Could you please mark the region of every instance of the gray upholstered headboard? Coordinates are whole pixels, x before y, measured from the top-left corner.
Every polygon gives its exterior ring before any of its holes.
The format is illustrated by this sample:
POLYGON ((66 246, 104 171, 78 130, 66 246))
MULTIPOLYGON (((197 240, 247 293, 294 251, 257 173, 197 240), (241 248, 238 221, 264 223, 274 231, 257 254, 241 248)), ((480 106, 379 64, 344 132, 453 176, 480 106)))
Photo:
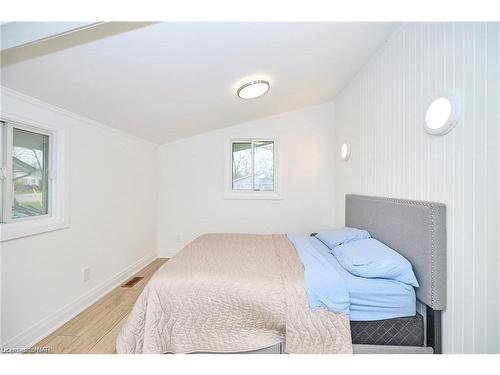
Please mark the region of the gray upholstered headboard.
POLYGON ((375 238, 397 251, 410 261, 420 286, 416 291, 417 298, 425 304, 435 310, 443 310, 446 305, 446 208, 444 204, 430 202, 355 195, 346 195, 346 207, 345 218, 346 226, 365 229, 375 238))

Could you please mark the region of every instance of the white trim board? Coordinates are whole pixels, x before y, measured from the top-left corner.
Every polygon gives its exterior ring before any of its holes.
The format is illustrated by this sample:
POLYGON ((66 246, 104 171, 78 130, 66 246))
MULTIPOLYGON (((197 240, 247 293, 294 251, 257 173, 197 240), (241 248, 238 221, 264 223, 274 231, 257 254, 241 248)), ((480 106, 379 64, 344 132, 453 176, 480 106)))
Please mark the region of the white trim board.
POLYGON ((157 258, 156 254, 148 254, 137 261, 106 281, 57 311, 40 321, 3 344, 1 346, 20 348, 27 348, 35 344, 53 332, 104 296, 117 287, 134 274, 157 258))
POLYGON ((169 259, 176 255, 184 246, 184 244, 177 249, 158 249, 157 254, 158 258, 164 258, 169 259))
POLYGON ((39 43, 83 30, 100 25, 105 22, 38 22, 8 22, 2 25, 1 24, 2 42, 1 51, 5 51, 12 48, 18 48, 39 43))

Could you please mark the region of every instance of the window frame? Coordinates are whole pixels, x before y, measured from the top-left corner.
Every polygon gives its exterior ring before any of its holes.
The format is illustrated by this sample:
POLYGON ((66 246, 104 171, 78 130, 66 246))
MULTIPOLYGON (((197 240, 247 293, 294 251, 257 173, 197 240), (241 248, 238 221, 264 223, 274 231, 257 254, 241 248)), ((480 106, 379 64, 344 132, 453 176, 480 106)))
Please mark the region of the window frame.
POLYGON ((5 177, 2 184, 4 191, 2 202, 2 207, 0 215, 0 222, 3 224, 8 224, 31 220, 41 220, 52 216, 52 205, 54 200, 53 177, 52 171, 54 163, 53 142, 55 132, 11 121, 2 121, 4 124, 4 135, 5 155, 5 177), (49 136, 48 173, 47 179, 48 187, 48 199, 47 214, 17 218, 12 218, 12 208, 11 203, 14 197, 13 168, 12 158, 14 145, 13 144, 13 132, 14 128, 38 134, 49 136))
POLYGON ((0 140, 4 150, 0 162, 5 178, 1 180, 0 195, 0 242, 65 228, 69 227, 69 217, 68 212, 69 208, 68 185, 67 181, 68 175, 67 146, 67 132, 63 129, 11 116, 3 116, 0 119, 3 124, 0 140), (15 128, 49 136, 48 190, 48 201, 47 214, 16 219, 12 218, 12 208, 11 204, 14 192, 14 185, 12 181, 13 167, 12 163, 13 143, 13 128, 15 128))
POLYGON ((225 154, 224 161, 224 169, 225 173, 224 184, 224 199, 267 199, 271 200, 282 199, 281 190, 281 168, 279 154, 279 142, 277 138, 273 137, 236 137, 232 138, 227 138, 224 143, 225 154), (255 190, 233 190, 233 170, 232 166, 233 158, 233 143, 252 143, 252 186, 254 186, 254 175, 253 171, 255 166, 254 142, 273 142, 273 191, 255 190))

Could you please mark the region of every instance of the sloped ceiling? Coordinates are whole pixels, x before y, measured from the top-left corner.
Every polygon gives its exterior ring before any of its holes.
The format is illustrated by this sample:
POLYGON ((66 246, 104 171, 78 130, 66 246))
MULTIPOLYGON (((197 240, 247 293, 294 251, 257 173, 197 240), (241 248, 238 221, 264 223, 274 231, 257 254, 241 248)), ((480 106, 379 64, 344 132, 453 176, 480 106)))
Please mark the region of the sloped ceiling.
POLYGON ((112 22, 88 30, 17 49, 9 50, 2 56, 1 81, 2 85, 118 129, 160 144, 215 129, 331 100, 381 46, 398 24, 392 23, 134 23, 112 22), (244 102, 235 95, 236 88, 247 80, 263 77, 271 82, 271 89, 264 97, 244 102))

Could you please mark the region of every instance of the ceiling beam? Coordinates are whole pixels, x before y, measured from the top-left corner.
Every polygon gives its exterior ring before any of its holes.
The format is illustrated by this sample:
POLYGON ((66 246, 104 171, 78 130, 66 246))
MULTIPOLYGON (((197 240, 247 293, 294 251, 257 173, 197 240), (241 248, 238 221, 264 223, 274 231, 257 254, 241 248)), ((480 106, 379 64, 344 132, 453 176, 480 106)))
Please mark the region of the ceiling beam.
POLYGON ((48 54, 61 50, 90 42, 150 25, 157 22, 107 22, 81 23, 72 22, 68 23, 52 22, 13 22, 0 25, 1 32, 2 48, 0 52, 0 67, 4 67, 13 64, 48 54), (13 47, 5 48, 4 43, 4 38, 13 47), (38 29, 30 24, 41 24, 46 25, 38 29), (8 36, 13 34, 16 28, 19 32, 19 36, 8 36), (57 24, 66 24, 66 31, 62 31, 62 26, 57 24), (69 23, 76 27, 78 23, 81 26, 74 28, 69 27, 69 23), (57 28, 59 28, 59 33, 54 34, 57 28), (3 31, 8 30, 7 36, 3 31), (20 24, 15 26, 9 26, 12 24, 20 24))
POLYGON ((10 22, 0 25, 1 42, 0 47, 0 51, 4 51, 10 49, 36 43, 70 33, 98 25, 103 22, 10 22))

